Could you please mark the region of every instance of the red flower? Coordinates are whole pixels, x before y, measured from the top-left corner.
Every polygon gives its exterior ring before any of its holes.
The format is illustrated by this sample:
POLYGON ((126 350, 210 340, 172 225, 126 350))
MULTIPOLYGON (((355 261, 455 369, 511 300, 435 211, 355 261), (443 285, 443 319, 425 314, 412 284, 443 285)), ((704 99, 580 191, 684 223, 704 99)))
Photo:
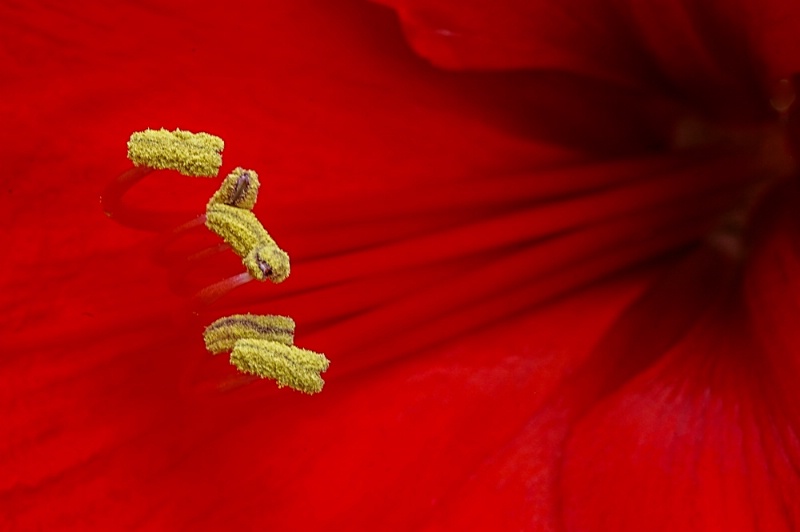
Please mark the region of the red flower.
MULTIPOLYGON (((796 165, 783 146, 797 141, 790 85, 777 83, 798 71, 797 7, 774 0, 694 6, 593 3, 567 8, 555 3, 392 3, 416 55, 409 50, 392 11, 364 3, 289 2, 274 7, 186 3, 109 5, 97 2, 70 8, 8 3, 0 9, 5 45, 2 49, 6 178, 0 194, 7 230, 1 303, 6 321, 2 336, 0 520, 3 529, 437 529, 630 530, 794 530, 800 521, 797 309, 800 287, 791 274, 798 268, 796 165), (277 287, 249 284, 195 316, 185 297, 192 289, 240 271, 237 257, 222 255, 186 266, 176 258, 152 255, 159 237, 120 226, 104 216, 97 201, 106 184, 127 167, 123 147, 130 132, 149 126, 209 131, 226 139, 225 171, 237 165, 258 169, 265 184, 256 211, 293 260, 292 279, 277 287), (243 385, 224 359, 204 353, 200 332, 211 316, 238 311, 287 313, 297 319, 300 344, 325 352, 332 362, 323 394, 308 398, 263 382, 243 385)), ((130 203, 186 221, 200 213, 215 183, 153 175, 127 197, 130 203)))

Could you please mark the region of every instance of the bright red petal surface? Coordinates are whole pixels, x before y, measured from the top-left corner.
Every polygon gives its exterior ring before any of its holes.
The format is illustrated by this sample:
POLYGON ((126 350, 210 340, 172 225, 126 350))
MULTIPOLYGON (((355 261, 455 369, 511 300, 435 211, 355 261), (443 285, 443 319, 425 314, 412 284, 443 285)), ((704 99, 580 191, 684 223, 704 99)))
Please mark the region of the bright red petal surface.
MULTIPOLYGON (((650 56, 628 46, 632 24, 589 11, 574 17, 552 12, 562 32, 515 30, 500 52, 487 47, 476 63, 467 55, 442 56, 449 67, 548 66, 568 73, 469 75, 437 71, 408 50, 392 12, 358 1, 336 6, 308 1, 266 6, 99 4, 60 9, 26 2, 0 7, 4 30, 2 147, 7 170, 0 211, 8 230, 0 296, 3 313, 0 406, 8 436, 0 439, 0 504, 5 526, 23 529, 302 529, 306 527, 453 527, 557 525, 560 509, 582 504, 566 524, 581 526, 599 517, 627 525, 636 521, 621 508, 598 509, 572 469, 598 450, 582 443, 613 406, 631 378, 663 354, 669 339, 688 329, 707 268, 674 274, 679 278, 651 288, 652 275, 639 273, 580 293, 577 288, 685 246, 706 233, 754 173, 753 160, 692 154, 679 158, 647 155, 599 163, 594 158, 654 151, 669 145, 679 97, 692 90, 692 106, 743 73, 717 57, 698 57, 684 71, 678 61, 689 44, 665 55, 667 36, 647 33, 664 72, 655 75, 650 56), (126 167, 123 144, 132 130, 161 126, 210 131, 226 138, 225 170, 239 165, 257 168, 266 184, 257 211, 273 235, 293 256, 293 277, 280 288, 251 284, 195 317, 184 298, 193 289, 239 271, 238 261, 228 256, 192 264, 153 261, 154 236, 121 227, 102 214, 98 198, 106 183, 126 167), (244 387, 223 356, 212 358, 201 349, 200 330, 215 314, 234 312, 288 312, 298 321, 298 343, 327 353, 333 362, 324 394, 308 399, 261 383, 244 387), (635 331, 658 311, 661 300, 674 305, 645 356, 622 357, 637 350, 635 331), (676 81, 672 93, 647 96, 641 87, 665 79, 676 81), (591 46, 578 20, 590 21, 609 48, 591 46), (709 87, 689 84, 706 66, 713 70, 709 87), (516 50, 524 34, 554 37, 516 50), (565 442, 571 450, 563 481, 557 472, 565 442), (575 296, 544 308, 540 304, 566 292, 575 296), (616 391, 598 412, 590 410, 596 399, 616 391)), ((189 218, 198 215, 215 184, 154 175, 130 194, 130 200, 189 218)), ((745 101, 735 118, 758 116, 763 107, 746 99, 761 90, 757 82, 718 104, 721 110, 745 101)), ((759 389, 731 370, 718 388, 723 400, 759 389)), ((752 426, 771 405, 753 399, 745 418, 752 426)), ((434 58, 425 41, 411 34, 416 49, 434 58)), ((402 21, 428 20, 403 7, 402 21)), ((666 388, 674 374, 666 371, 656 384, 666 388)), ((497 29, 509 17, 497 11, 497 29)))
POLYGON ((646 276, 608 285, 479 334, 471 334, 400 364, 331 383, 319 397, 308 398, 286 393, 268 400, 248 393, 216 396, 199 401, 171 392, 176 355, 163 347, 140 353, 133 345, 129 356, 104 369, 74 377, 79 381, 48 389, 46 405, 37 405, 33 393, 17 401, 30 415, 17 434, 45 422, 51 431, 3 452, 15 458, 9 471, 18 481, 5 489, 6 526, 76 528, 142 527, 156 529, 192 528, 295 529, 323 526, 365 527, 373 525, 403 528, 424 523, 439 504, 485 456, 492 453, 557 389, 558 383, 586 357, 597 338, 644 285, 646 276), (145 374, 160 358, 169 363, 152 377, 145 374), (61 418, 57 425, 42 414, 46 411, 61 418), (70 394, 58 396, 58 406, 52 404, 53 394, 61 390, 70 394), (145 377, 146 389, 131 376, 145 377), (570 333, 577 326, 581 335, 570 333))
MULTIPOLYGON (((531 167, 550 167, 573 159, 573 150, 550 147, 507 124, 509 109, 492 104, 491 93, 514 82, 464 81, 426 66, 406 48, 392 15, 379 7, 359 4, 334 9, 298 4, 233 12, 219 5, 124 6, 59 11, 31 4, 6 4, 2 18, 6 23, 3 150, 7 168, 2 210, 8 228, 1 303, 4 312, 1 404, 4 419, 2 492, 3 526, 20 529, 217 528, 237 522, 243 528, 298 523, 311 499, 317 523, 377 520, 397 524, 422 519, 433 499, 464 475, 478 454, 494 445, 527 414, 522 399, 529 387, 552 388, 569 361, 548 356, 547 386, 519 351, 531 348, 526 327, 505 329, 497 347, 453 340, 465 331, 504 319, 543 299, 675 245, 672 240, 649 249, 623 250, 517 294, 514 282, 485 287, 469 267, 499 258, 520 279, 528 262, 519 262, 520 243, 527 239, 524 218, 504 222, 510 233, 493 243, 487 230, 477 242, 463 237, 432 265, 424 257, 436 244, 416 237, 509 216, 509 201, 521 215, 524 201, 573 194, 560 176, 534 185, 525 176, 531 167), (153 236, 122 228, 102 214, 98 199, 106 183, 125 168, 124 143, 131 130, 162 126, 211 131, 226 138, 226 168, 241 164, 258 168, 267 186, 259 207, 269 230, 298 258, 294 278, 321 291, 289 290, 284 306, 296 314, 302 345, 326 351, 334 361, 333 375, 448 341, 447 348, 404 369, 382 370, 329 383, 326 393, 312 399, 274 391, 266 382, 225 394, 216 389, 236 376, 222 356, 214 359, 202 350, 199 334, 203 324, 168 287, 170 273, 151 259, 153 236), (378 489, 402 489, 410 498, 416 483, 426 486, 409 504, 417 510, 365 515, 361 510, 378 489), (447 202, 468 182, 482 186, 450 210, 447 202), (376 273, 370 274, 370 250, 392 245, 376 273), (448 464, 451 441, 479 437, 448 464), (482 398, 507 394, 509 415, 495 416, 497 405, 482 398), (385 465, 384 478, 354 466, 368 460, 385 465), (473 409, 494 425, 474 435, 473 409), (404 255, 414 258, 387 269, 388 260, 404 255), (454 277, 426 299, 418 294, 454 277), (393 301, 402 310, 370 313, 393 301), (438 454, 425 455, 432 441, 440 439, 438 454), (472 370, 487 377, 460 382, 472 370), (449 409, 439 407, 447 389, 451 395, 449 409), (508 366, 493 365, 508 350, 508 366), (487 186, 485 176, 497 176, 497 187, 487 186), (334 262, 346 250, 352 258, 334 262), (421 483, 423 466, 431 475, 421 483)), ((193 180, 155 177, 131 194, 130 200, 195 216, 214 186, 193 180)), ((270 288, 261 286, 228 303, 238 311, 253 310, 270 288)), ((615 170, 578 178, 588 192, 620 178, 615 170)), ((569 207, 561 216, 562 228, 581 227, 583 214, 571 221, 569 207)), ((227 274, 230 263, 205 267, 214 281, 227 274)), ((559 243, 561 265, 570 264, 568 243, 559 243)), ((541 328, 555 333, 558 313, 541 328)))

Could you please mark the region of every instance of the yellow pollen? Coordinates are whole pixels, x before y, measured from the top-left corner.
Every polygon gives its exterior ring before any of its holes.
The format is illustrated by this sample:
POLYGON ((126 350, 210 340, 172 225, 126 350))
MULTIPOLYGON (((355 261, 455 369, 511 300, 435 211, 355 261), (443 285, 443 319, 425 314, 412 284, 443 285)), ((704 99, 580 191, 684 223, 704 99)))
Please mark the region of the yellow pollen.
POLYGON ((259 339, 277 342, 289 345, 293 344, 295 324, 293 318, 276 315, 265 315, 237 314, 218 319, 207 327, 204 332, 204 339, 206 347, 213 354, 232 351, 237 340, 244 339, 259 339))
POLYGON ((257 173, 252 170, 236 167, 223 181, 218 191, 209 200, 208 205, 219 204, 224 204, 235 207, 248 210, 252 210, 256 202, 260 184, 257 173))
POLYGON ((243 264, 248 271, 256 280, 263 281, 268 278, 274 283, 281 283, 289 277, 290 273, 290 260, 288 254, 273 244, 266 243, 255 246, 242 260, 243 264))
POLYGON ((243 263, 252 276, 261 281, 268 279, 276 283, 282 282, 288 277, 290 270, 289 256, 282 250, 278 246, 254 214, 250 211, 219 203, 209 203, 206 212, 206 226, 213 232, 219 236, 243 259, 243 263))
POLYGON ((272 341, 260 339, 243 339, 236 342, 229 362, 242 372, 277 381, 278 388, 286 386, 308 394, 319 393, 325 384, 319 373, 326 371, 329 365, 329 361, 324 355, 308 350, 272 341))
POLYGON ((168 169, 175 170, 184 175, 198 177, 212 177, 216 176, 222 163, 221 153, 225 145, 221 138, 205 133, 193 133, 176 129, 173 133, 163 128, 159 130, 148 130, 132 133, 128 145, 128 157, 135 166, 142 166, 155 169, 168 169))

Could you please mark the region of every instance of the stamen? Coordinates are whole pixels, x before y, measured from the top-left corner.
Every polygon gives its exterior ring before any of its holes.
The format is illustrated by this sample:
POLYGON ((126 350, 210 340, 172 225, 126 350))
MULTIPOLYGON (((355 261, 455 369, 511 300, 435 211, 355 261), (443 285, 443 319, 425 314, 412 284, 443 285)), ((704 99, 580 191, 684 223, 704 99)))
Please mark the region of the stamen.
POLYGON ((277 315, 265 315, 237 314, 218 319, 207 327, 204 332, 204 339, 206 347, 213 354, 232 351, 236 342, 242 339, 256 339, 267 340, 288 345, 293 344, 295 324, 293 318, 277 315))
POLYGON ((250 211, 218 203, 208 203, 206 215, 206 226, 213 232, 219 236, 243 259, 243 263, 253 277, 261 281, 268 279, 276 283, 282 282, 288 277, 290 270, 288 254, 281 250, 253 213, 250 211))
POLYGON ((268 279, 274 283, 281 283, 289 277, 290 273, 290 260, 288 254, 273 244, 267 243, 256 246, 244 257, 242 262, 249 272, 256 280, 263 281, 268 279))
POLYGON ((260 184, 257 173, 252 170, 247 170, 237 166, 223 181, 218 191, 209 200, 208 205, 219 204, 224 204, 242 209, 252 210, 256 202, 260 184))
MULTIPOLYGON (((149 212, 131 207, 126 207, 123 202, 123 198, 128 191, 152 172, 152 168, 136 167, 129 169, 110 182, 102 194, 100 200, 101 206, 106 215, 124 225, 147 230, 159 230, 169 225, 169 221, 161 219, 152 219, 149 212)), ((156 216, 155 218, 163 218, 163 214, 161 217, 156 216)))
MULTIPOLYGON (((189 235, 196 229, 200 227, 204 228, 206 219, 205 213, 188 221, 161 235, 155 245, 154 258, 158 263, 165 264, 177 261, 183 261, 187 259, 186 252, 179 252, 173 249, 179 241, 189 235)), ((187 258, 191 258, 194 254, 187 258)))
POLYGON ((248 272, 243 272, 210 285, 199 291, 193 298, 198 308, 206 307, 236 288, 249 282, 254 280, 253 276, 248 272))
MULTIPOLYGON (((186 277, 191 266, 230 247, 238 254, 248 271, 210 285, 195 294, 193 312, 197 315, 201 310, 232 290, 255 279, 283 282, 290 274, 289 257, 276 243, 251 211, 256 203, 260 183, 256 172, 238 167, 225 178, 220 187, 207 203, 206 214, 185 222, 161 237, 154 257, 167 265, 178 262, 179 266, 171 270, 186 277), (188 242, 177 242, 203 224, 225 242, 193 252, 188 242)), ((230 363, 244 373, 275 380, 280 388, 286 386, 308 394, 319 393, 325 384, 319 373, 327 370, 329 362, 325 355, 293 346, 295 323, 289 316, 236 314, 218 319, 206 328, 203 335, 206 348, 213 354, 231 351, 230 363)), ((101 205, 108 216, 125 225, 150 230, 160 230, 169 225, 180 214, 152 212, 124 205, 123 196, 137 183, 154 170, 174 170, 184 175, 211 177, 216 176, 222 163, 221 154, 225 143, 218 137, 205 133, 146 129, 132 134, 128 143, 128 157, 135 165, 111 182, 101 197, 101 205)))
POLYGON ((262 378, 270 378, 276 381, 279 387, 287 386, 299 391, 309 394, 321 392, 324 382, 319 373, 326 371, 329 365, 329 361, 324 355, 308 350, 273 341, 258 339, 243 339, 236 342, 230 357, 230 363, 245 373, 256 375, 262 378))
POLYGON ((266 231, 260 222, 252 212, 222 204, 208 204, 206 214, 206 226, 232 247, 235 253, 241 257, 245 256, 257 245, 263 242, 266 231))
POLYGON ((163 128, 159 130, 147 130, 133 133, 128 143, 128 158, 138 167, 175 170, 184 175, 199 177, 212 177, 216 176, 222 163, 221 153, 225 145, 221 138, 205 133, 193 133, 176 129, 173 133, 163 128))

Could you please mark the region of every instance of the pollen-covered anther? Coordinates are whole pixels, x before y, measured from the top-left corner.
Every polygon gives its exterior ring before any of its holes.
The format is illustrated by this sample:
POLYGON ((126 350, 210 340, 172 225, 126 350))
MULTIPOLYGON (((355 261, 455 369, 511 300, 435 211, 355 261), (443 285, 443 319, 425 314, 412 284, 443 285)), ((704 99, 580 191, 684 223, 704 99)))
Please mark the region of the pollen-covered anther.
POLYGON ((184 175, 198 177, 213 177, 217 175, 222 162, 221 153, 225 147, 222 138, 206 133, 194 133, 177 129, 171 132, 163 128, 159 130, 149 129, 132 134, 128 143, 128 157, 136 167, 145 167, 162 170, 174 170, 184 175))
POLYGON ((263 281, 268 279, 274 283, 281 283, 289 277, 290 273, 290 260, 288 254, 272 243, 258 244, 243 258, 242 262, 248 271, 256 280, 263 281))
POLYGON ((232 351, 237 341, 243 339, 258 339, 272 341, 288 345, 292 344, 294 339, 295 321, 290 317, 275 315, 236 314, 218 319, 208 326, 204 332, 204 339, 206 347, 213 354, 232 351))
POLYGON ((257 173, 252 170, 236 167, 223 181, 219 189, 211 198, 208 203, 209 206, 215 204, 223 204, 242 209, 252 210, 256 202, 260 184, 257 173))
POLYGON ((253 277, 261 281, 268 279, 277 283, 286 279, 290 271, 289 255, 281 250, 254 214, 250 211, 218 203, 208 203, 206 214, 206 226, 213 232, 219 236, 243 259, 243 263, 253 277))
POLYGON ((268 340, 256 339, 243 339, 236 342, 230 358, 230 363, 242 372, 275 380, 279 387, 287 386, 299 391, 309 394, 319 393, 325 384, 319 373, 326 371, 329 365, 329 361, 324 355, 294 346, 268 340))

